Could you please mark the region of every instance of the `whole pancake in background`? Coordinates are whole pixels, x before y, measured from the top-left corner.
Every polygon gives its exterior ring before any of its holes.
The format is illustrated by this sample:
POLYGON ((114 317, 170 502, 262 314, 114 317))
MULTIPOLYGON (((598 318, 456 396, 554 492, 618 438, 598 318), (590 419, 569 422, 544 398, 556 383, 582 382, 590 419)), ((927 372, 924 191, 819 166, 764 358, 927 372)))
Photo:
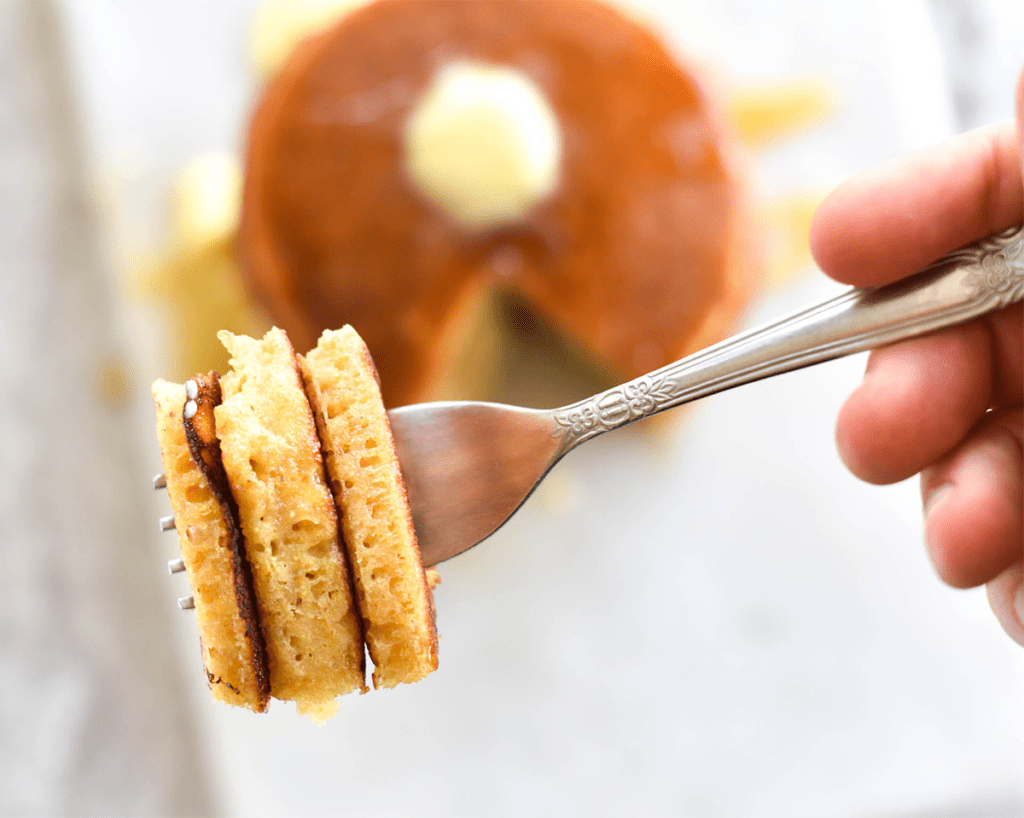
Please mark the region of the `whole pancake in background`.
POLYGON ((245 278, 274 321, 286 329, 299 350, 311 349, 322 329, 349 323, 359 328, 378 365, 385 402, 391 406, 422 400, 454 354, 474 304, 492 290, 509 291, 616 378, 628 378, 665 364, 725 336, 754 288, 746 189, 736 167, 736 152, 698 78, 672 58, 651 33, 609 8, 580 0, 379 0, 344 17, 335 27, 301 45, 268 87, 251 124, 239 248, 245 278), (408 117, 439 70, 460 60, 516 67, 541 88, 559 119, 563 145, 559 184, 552 194, 513 225, 484 231, 463 227, 418 192, 405 171, 402 137, 408 117))

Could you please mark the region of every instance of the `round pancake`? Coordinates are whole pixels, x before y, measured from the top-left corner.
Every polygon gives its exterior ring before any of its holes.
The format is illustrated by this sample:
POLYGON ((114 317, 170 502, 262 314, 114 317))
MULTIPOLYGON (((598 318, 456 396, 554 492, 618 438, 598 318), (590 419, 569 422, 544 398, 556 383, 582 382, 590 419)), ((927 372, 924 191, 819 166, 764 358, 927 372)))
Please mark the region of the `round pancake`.
POLYGON ((377 364, 387 406, 420 400, 457 345, 454 339, 473 299, 492 289, 509 290, 613 373, 624 379, 663 365, 725 336, 753 289, 746 188, 737 169, 737 152, 696 74, 671 57, 650 32, 610 8, 579 0, 380 0, 344 17, 336 26, 301 46, 265 91, 250 130, 239 249, 244 273, 254 293, 301 350, 312 347, 322 329, 350 323, 361 332, 377 364), (455 222, 416 190, 404 169, 403 134, 407 118, 439 69, 458 60, 510 65, 526 74, 551 101, 563 133, 561 177, 555 191, 512 227, 474 231, 455 222))

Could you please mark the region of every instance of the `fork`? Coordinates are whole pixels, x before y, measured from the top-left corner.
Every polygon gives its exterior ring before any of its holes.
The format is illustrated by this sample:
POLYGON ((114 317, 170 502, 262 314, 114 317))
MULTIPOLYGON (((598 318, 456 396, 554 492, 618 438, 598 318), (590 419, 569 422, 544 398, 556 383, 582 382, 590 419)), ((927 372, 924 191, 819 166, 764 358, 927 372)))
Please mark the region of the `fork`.
POLYGON ((388 412, 425 567, 458 555, 493 534, 520 508, 543 478, 567 452, 589 439, 674 407, 740 385, 928 333, 1019 302, 1024 296, 1024 226, 1018 226, 949 254, 913 276, 883 287, 850 291, 735 336, 622 385, 559 409, 539 410, 493 403, 460 401, 415 404, 388 412))

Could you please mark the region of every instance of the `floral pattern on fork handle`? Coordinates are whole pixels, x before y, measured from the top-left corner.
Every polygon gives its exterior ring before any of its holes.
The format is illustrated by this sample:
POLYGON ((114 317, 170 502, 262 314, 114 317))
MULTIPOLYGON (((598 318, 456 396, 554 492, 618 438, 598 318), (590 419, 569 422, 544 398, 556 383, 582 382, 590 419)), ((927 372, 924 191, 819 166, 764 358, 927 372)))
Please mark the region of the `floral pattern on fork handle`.
POLYGON ((1021 301, 1024 296, 1024 226, 1018 226, 949 254, 911 278, 870 290, 852 289, 832 299, 734 337, 598 395, 552 412, 553 435, 560 438, 558 457, 592 437, 681 404, 738 385, 926 333, 1021 301))

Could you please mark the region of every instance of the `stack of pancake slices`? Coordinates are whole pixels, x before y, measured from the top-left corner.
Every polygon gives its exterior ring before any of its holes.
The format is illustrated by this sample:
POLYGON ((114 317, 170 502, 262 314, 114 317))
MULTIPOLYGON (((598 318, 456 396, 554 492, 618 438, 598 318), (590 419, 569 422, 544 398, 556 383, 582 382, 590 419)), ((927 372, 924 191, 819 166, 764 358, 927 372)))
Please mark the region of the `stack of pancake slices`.
POLYGON ((215 699, 265 712, 270 698, 294 701, 299 712, 321 723, 337 711, 337 695, 365 690, 366 652, 373 663, 374 688, 418 681, 437 668, 437 642, 432 595, 436 573, 424 571, 375 368, 365 344, 349 326, 322 334, 314 351, 297 356, 286 334, 276 327, 259 340, 222 331, 218 336, 231 355, 231 370, 221 378, 216 372, 193 377, 181 385, 159 380, 153 384, 159 442, 184 563, 192 589, 206 675, 215 699))

